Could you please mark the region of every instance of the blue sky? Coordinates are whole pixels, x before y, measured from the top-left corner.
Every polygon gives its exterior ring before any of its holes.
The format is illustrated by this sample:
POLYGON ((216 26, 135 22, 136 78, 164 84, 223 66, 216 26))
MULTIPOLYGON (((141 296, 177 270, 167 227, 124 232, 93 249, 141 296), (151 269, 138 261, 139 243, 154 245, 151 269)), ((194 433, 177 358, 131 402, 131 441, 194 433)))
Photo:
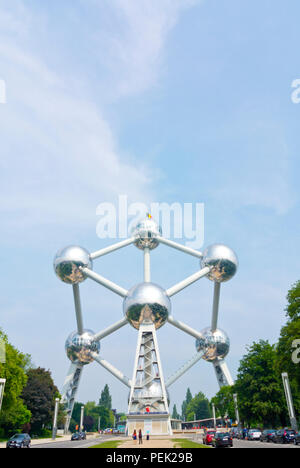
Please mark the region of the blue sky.
MULTIPOLYGON (((61 387, 69 364, 64 353, 64 340, 75 327, 71 288, 57 281, 52 268, 52 257, 61 246, 79 243, 92 252, 109 243, 96 237, 96 206, 103 201, 115 202, 120 194, 127 194, 129 201, 205 203, 205 246, 215 242, 228 243, 238 254, 240 265, 237 276, 222 288, 220 326, 228 332, 232 343, 228 363, 234 377, 246 345, 261 338, 275 342, 284 321, 285 296, 290 285, 298 279, 299 205, 299 137, 300 106, 291 101, 292 81, 300 77, 299 38, 299 3, 295 0, 244 0, 71 0, 44 2, 33 0, 0 0, 0 78, 6 82, 7 104, 0 104, 0 135, 1 139, 0 182, 2 290, 0 302, 0 325, 17 347, 30 354, 36 364, 51 370, 57 385, 61 387)), ((119 319, 122 315, 120 298, 86 281, 81 288, 85 326, 97 331, 119 319)), ((204 279, 173 299, 173 315, 198 329, 209 326, 212 298, 212 283, 204 279)), ((127 288, 141 280, 142 256, 133 246, 96 263, 94 269, 127 288)), ((153 254, 153 279, 166 288, 198 269, 198 262, 160 246, 153 254)), ((159 333, 164 370, 168 376, 195 353, 193 340, 166 325, 159 333)), ((115 407, 126 410, 127 390, 94 363, 86 369, 78 396, 81 401, 97 400, 105 383, 110 385, 115 407)), ((102 343, 102 355, 131 377, 136 332, 127 327, 102 343)), ((210 398, 218 389, 213 369, 202 361, 171 389, 171 403, 181 404, 188 385, 194 393, 202 389, 210 398)))

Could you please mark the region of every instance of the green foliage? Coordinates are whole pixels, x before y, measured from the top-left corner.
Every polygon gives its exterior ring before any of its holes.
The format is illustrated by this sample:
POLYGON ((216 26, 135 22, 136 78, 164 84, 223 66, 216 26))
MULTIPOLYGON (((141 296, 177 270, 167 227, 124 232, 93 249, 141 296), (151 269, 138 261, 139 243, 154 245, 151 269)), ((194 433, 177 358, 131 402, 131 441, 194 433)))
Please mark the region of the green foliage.
MULTIPOLYGON (((100 429, 103 430, 107 428, 113 427, 114 419, 114 415, 112 411, 108 409, 103 406, 96 405, 96 402, 88 402, 83 406, 85 406, 84 415, 84 422, 83 420, 84 429, 90 432, 97 432, 98 428, 98 421, 100 416, 100 429)), ((75 433, 75 427, 80 424, 80 419, 81 409, 82 403, 78 403, 76 402, 74 406, 71 423, 70 424, 70 430, 75 433)))
POLYGON ((216 412, 220 416, 224 418, 226 414, 230 419, 235 420, 235 410, 233 397, 234 391, 232 386, 226 386, 221 388, 214 398, 212 398, 211 403, 215 404, 216 412))
POLYGON ((172 414, 172 419, 180 419, 180 415, 178 413, 177 409, 176 404, 174 404, 172 414))
POLYGON ((211 411, 208 399, 205 396, 202 392, 200 392, 194 396, 189 402, 187 405, 186 409, 187 419, 188 421, 211 418, 211 411))
POLYGON ((284 393, 280 376, 276 369, 277 352, 274 345, 269 344, 269 342, 262 340, 248 348, 248 352, 241 360, 234 391, 238 394, 240 415, 241 419, 251 425, 275 427, 286 422, 285 416, 286 412, 284 393))
POLYGON ((30 423, 32 432, 38 434, 42 431, 43 427, 48 425, 52 425, 55 403, 55 398, 59 396, 58 388, 54 384, 50 371, 40 368, 35 369, 30 369, 27 373, 28 381, 22 393, 22 397, 28 409, 30 410, 32 415, 30 423))
POLYGON ((188 405, 191 401, 193 397, 192 398, 192 394, 189 388, 188 388, 186 393, 186 397, 182 404, 181 408, 182 412, 182 416, 183 420, 187 420, 187 407, 188 405))
POLYGON ((112 397, 111 397, 108 385, 106 384, 104 388, 101 393, 101 396, 99 402, 99 406, 102 406, 107 409, 110 410, 112 409, 112 397))
POLYGON ((21 397, 22 392, 27 380, 25 370, 28 363, 28 356, 20 352, 9 343, 6 335, 0 330, 0 338, 5 344, 6 360, 4 363, 0 363, 0 377, 6 379, 5 390, 3 400, 2 410, 0 414, 0 424, 2 431, 7 435, 21 430, 22 426, 30 421, 31 413, 26 407, 21 397))

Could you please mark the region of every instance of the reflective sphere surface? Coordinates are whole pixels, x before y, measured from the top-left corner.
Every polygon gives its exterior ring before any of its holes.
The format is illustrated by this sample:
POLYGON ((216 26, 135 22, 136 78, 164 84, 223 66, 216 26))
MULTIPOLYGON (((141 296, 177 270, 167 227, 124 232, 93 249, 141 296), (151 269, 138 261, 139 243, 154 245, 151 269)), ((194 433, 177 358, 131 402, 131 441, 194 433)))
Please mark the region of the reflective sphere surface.
POLYGON ((218 329, 212 332, 211 328, 207 328, 202 331, 203 339, 196 339, 196 348, 198 352, 204 352, 203 360, 211 362, 218 358, 221 359, 225 358, 229 352, 230 348, 230 341, 226 333, 222 330, 218 329))
POLYGON ((77 364, 88 364, 94 361, 90 353, 93 352, 100 353, 100 342, 92 342, 94 334, 91 330, 84 330, 83 334, 79 335, 77 331, 70 334, 66 341, 65 346, 66 353, 71 362, 77 364))
POLYGON ((126 315, 129 322, 134 328, 139 329, 140 324, 149 324, 154 323, 156 330, 166 323, 169 314, 171 310, 171 302, 164 289, 157 285, 152 283, 141 283, 131 289, 125 299, 124 298, 123 307, 124 315, 126 315))
POLYGON ((86 267, 92 270, 92 262, 88 251, 78 246, 69 246, 62 249, 56 254, 54 261, 54 269, 57 276, 64 282, 70 284, 77 284, 82 282, 86 279, 78 267, 86 267))
POLYGON ((202 269, 203 268, 208 266, 213 268, 207 276, 210 280, 215 281, 221 283, 230 280, 235 274, 237 270, 238 266, 238 260, 236 255, 233 250, 226 246, 222 244, 213 244, 204 251, 203 258, 201 262, 202 269))
POLYGON ((132 236, 136 238, 134 245, 142 250, 146 248, 153 249, 155 248, 160 244, 156 238, 157 236, 161 236, 162 232, 161 228, 158 225, 152 218, 145 218, 138 223, 136 227, 132 231, 132 236))

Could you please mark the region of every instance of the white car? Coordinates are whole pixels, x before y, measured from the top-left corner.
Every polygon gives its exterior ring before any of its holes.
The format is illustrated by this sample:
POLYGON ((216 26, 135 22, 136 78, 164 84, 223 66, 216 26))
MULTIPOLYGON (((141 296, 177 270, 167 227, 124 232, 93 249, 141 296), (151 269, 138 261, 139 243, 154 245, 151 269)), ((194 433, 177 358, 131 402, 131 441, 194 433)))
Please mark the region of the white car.
POLYGON ((250 429, 248 433, 248 440, 260 440, 262 433, 259 429, 250 429))

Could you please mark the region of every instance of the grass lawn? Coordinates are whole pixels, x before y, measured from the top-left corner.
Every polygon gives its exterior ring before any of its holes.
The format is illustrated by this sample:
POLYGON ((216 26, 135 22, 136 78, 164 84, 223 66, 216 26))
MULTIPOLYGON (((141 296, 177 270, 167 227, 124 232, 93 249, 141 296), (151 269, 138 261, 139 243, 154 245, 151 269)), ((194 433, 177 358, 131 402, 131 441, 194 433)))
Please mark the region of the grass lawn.
POLYGON ((95 449, 102 448, 119 448, 117 447, 125 441, 117 440, 113 440, 115 441, 108 441, 100 444, 94 445, 96 446, 88 447, 89 448, 97 448, 95 449))
POLYGON ((175 448, 211 448, 211 447, 201 444, 199 444, 188 439, 172 439, 172 443, 173 441, 175 444, 175 448))

